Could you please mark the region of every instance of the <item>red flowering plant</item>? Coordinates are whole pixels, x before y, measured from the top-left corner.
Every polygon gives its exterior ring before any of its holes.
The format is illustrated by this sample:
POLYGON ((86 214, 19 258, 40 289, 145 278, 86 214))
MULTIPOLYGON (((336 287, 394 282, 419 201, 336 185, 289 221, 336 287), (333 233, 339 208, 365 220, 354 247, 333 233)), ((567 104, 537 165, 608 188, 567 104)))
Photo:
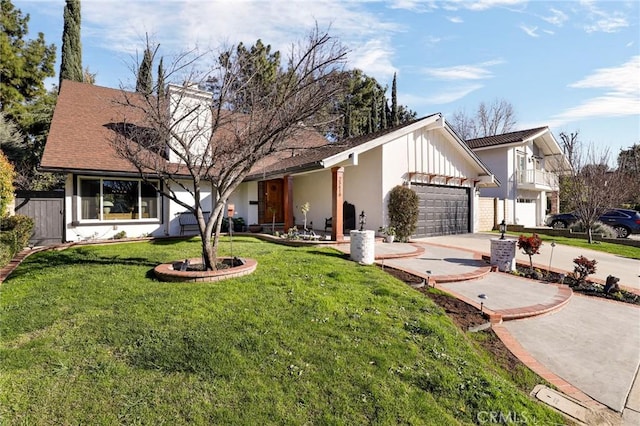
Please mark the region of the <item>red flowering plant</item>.
POLYGON ((524 235, 520 235, 516 246, 529 256, 530 262, 530 270, 534 270, 533 269, 532 255, 539 254, 539 249, 542 245, 542 241, 538 235, 534 233, 529 237, 524 235))
POLYGON ((578 283, 584 283, 588 275, 595 273, 597 260, 590 260, 583 256, 578 256, 580 257, 574 259, 573 261, 575 265, 574 268, 574 277, 578 283))

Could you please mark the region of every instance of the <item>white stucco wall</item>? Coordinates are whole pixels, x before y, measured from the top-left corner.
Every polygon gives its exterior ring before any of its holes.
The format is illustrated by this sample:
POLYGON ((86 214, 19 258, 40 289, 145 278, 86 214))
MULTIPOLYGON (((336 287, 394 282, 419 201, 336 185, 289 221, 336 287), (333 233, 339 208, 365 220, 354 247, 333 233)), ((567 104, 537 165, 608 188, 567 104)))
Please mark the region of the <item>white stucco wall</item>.
POLYGON ((303 224, 304 217, 301 211, 301 207, 305 202, 310 202, 310 209, 307 215, 307 227, 310 227, 310 222, 313 222, 313 228, 320 231, 324 230, 325 219, 332 216, 332 182, 331 171, 327 169, 301 175, 295 176, 293 180, 293 204, 295 224, 299 225, 303 224))

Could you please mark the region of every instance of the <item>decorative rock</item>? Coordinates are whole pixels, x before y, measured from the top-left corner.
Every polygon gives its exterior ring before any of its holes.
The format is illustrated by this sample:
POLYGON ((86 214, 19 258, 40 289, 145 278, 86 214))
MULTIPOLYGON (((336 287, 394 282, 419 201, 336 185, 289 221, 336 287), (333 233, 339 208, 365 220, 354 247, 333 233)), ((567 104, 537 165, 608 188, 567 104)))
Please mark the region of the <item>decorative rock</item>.
POLYGON ((371 230, 366 231, 350 230, 350 258, 359 263, 369 265, 373 264, 375 260, 375 233, 371 230))
POLYGON ((514 270, 516 267, 515 253, 517 240, 511 239, 491 239, 491 258, 490 262, 491 266, 497 266, 498 270, 502 272, 508 272, 514 270))
POLYGON ((620 279, 614 276, 610 275, 606 278, 606 283, 604 287, 604 292, 607 294, 614 293, 620 291, 620 289, 618 283, 620 279))

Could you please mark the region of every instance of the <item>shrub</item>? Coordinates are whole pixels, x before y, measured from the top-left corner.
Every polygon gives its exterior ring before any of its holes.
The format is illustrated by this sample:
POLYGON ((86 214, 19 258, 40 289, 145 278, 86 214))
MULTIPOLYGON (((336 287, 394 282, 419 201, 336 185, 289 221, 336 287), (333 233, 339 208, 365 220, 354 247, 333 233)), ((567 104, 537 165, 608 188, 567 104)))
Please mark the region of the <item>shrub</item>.
MULTIPOLYGON (((603 223, 599 221, 595 221, 592 230, 592 234, 601 234, 605 238, 617 238, 617 232, 610 226, 603 223)), ((587 229, 581 221, 579 221, 570 225, 569 228, 574 232, 587 232, 587 229)))
POLYGON ((21 215, 15 215, 2 220, 2 225, 0 233, 0 267, 4 266, 20 251, 26 246, 32 234, 34 226, 33 218, 21 215))
POLYGON ((389 195, 388 207, 389 217, 389 226, 395 228, 396 235, 400 241, 406 242, 415 231, 418 219, 419 205, 419 198, 415 191, 405 186, 398 185, 392 189, 389 195))
POLYGON ((597 260, 588 260, 585 256, 581 256, 573 260, 575 265, 574 268, 574 276, 576 280, 580 283, 586 281, 586 277, 591 274, 595 273, 597 260))
POLYGON ((15 172, 13 167, 4 154, 0 150, 0 219, 4 217, 7 213, 7 208, 13 199, 14 190, 13 183, 15 172))
POLYGON ((533 271, 532 255, 539 254, 539 249, 542 244, 542 241, 538 235, 534 233, 529 238, 524 235, 520 235, 516 246, 529 256, 530 262, 530 269, 533 271))

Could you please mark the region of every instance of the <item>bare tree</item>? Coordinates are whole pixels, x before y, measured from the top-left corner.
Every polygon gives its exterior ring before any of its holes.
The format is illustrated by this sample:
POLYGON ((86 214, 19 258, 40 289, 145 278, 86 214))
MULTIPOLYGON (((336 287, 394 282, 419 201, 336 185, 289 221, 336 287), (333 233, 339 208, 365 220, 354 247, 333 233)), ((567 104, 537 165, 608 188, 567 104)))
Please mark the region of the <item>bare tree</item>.
POLYGON ((463 110, 458 110, 453 114, 451 124, 460 137, 464 140, 501 134, 510 132, 515 129, 516 121, 516 115, 512 104, 504 99, 497 99, 488 104, 482 101, 479 105, 474 116, 470 116, 463 110))
POLYGON ((608 149, 596 150, 592 145, 585 148, 579 143, 578 132, 568 134, 561 132, 560 136, 565 154, 571 166, 571 170, 561 180, 562 189, 561 195, 566 206, 573 211, 587 230, 589 243, 593 243, 592 230, 600 216, 610 209, 619 206, 628 196, 628 189, 625 183, 625 175, 618 169, 612 169, 609 165, 610 154, 608 149))
MULTIPOLYGON (((294 147, 307 132, 314 131, 315 121, 331 99, 335 99, 344 86, 341 81, 346 52, 339 42, 316 28, 305 41, 292 45, 284 67, 278 66, 275 74, 264 62, 265 49, 229 49, 216 57, 212 68, 203 73, 190 73, 186 79, 191 83, 206 83, 215 90, 207 96, 187 85, 171 86, 166 99, 159 98, 151 93, 132 93, 124 91, 121 104, 126 113, 121 130, 112 142, 120 156, 126 159, 137 169, 140 176, 155 187, 158 192, 194 214, 197 220, 202 243, 203 258, 207 269, 215 269, 218 245, 224 209, 229 197, 257 163, 294 147), (209 219, 202 213, 203 189, 213 191, 212 209, 209 219), (183 201, 180 192, 190 193, 194 204, 183 201)), ((165 77, 168 81, 196 63, 192 55, 185 54, 169 68, 165 77)))

